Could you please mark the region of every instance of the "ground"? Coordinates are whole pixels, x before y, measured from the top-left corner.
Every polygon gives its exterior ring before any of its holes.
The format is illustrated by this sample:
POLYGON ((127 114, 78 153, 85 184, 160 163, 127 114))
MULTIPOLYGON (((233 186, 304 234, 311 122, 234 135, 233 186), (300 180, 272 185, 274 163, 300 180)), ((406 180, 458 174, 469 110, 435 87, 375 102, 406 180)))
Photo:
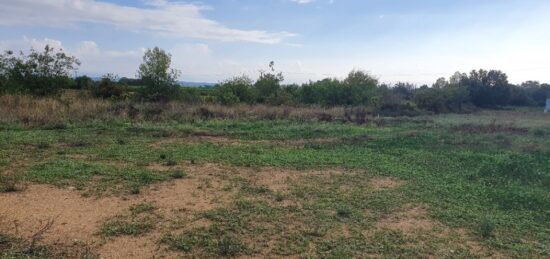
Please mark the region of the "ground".
POLYGON ((286 120, 196 120, 187 122, 167 121, 133 121, 125 119, 77 120, 63 123, 27 126, 21 123, 0 123, 0 258, 163 258, 186 257, 347 257, 462 258, 550 257, 550 116, 534 110, 500 110, 463 114, 392 118, 378 118, 367 124, 286 120))

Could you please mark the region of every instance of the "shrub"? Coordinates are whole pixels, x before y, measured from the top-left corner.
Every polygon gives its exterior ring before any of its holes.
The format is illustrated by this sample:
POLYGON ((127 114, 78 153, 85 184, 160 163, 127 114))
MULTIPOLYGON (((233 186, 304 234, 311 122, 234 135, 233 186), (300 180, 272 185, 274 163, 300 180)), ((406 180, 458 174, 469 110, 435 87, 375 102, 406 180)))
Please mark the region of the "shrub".
POLYGON ((21 177, 18 176, 13 174, 0 174, 0 192, 15 192, 19 190, 19 185, 21 181, 21 177))
POLYGON ((107 98, 124 99, 126 96, 126 89, 122 86, 116 84, 116 77, 112 75, 108 74, 107 73, 100 81, 97 87, 93 88, 93 93, 96 97, 103 98, 107 98))
POLYGON ((338 207, 336 211, 338 216, 344 218, 349 218, 351 217, 353 213, 351 208, 350 207, 345 205, 342 205, 338 207))
POLYGON ((186 174, 184 172, 180 171, 174 171, 169 174, 170 177, 176 179, 180 179, 186 177, 186 174))
POLYGON ((238 76, 220 83, 215 90, 218 101, 223 104, 249 103, 253 103, 255 100, 255 95, 253 87, 253 82, 248 76, 242 75, 243 76, 238 76))
POLYGON ((486 217, 479 222, 477 226, 477 230, 480 236, 484 238, 488 238, 493 237, 496 226, 496 225, 493 220, 490 219, 486 217))

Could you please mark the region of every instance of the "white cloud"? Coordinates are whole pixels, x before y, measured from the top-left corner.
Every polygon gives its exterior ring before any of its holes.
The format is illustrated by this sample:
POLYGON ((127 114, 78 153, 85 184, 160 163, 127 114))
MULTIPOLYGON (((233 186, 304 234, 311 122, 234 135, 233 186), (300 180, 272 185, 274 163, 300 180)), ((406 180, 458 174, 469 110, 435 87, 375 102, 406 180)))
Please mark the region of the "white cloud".
MULTIPOLYGON (((111 25, 117 28, 135 31, 143 31, 154 32, 170 36, 217 40, 224 41, 244 41, 271 44, 278 44, 288 37, 296 35, 288 32, 268 32, 260 30, 242 30, 229 28, 215 21, 205 18, 201 12, 209 8, 201 5, 179 2, 172 3, 165 0, 146 0, 147 8, 133 7, 91 0, 0 0, 0 25, 66 26, 73 26, 83 23, 90 23, 111 25)), ((301 1, 312 1, 310 0, 297 0, 301 1)))

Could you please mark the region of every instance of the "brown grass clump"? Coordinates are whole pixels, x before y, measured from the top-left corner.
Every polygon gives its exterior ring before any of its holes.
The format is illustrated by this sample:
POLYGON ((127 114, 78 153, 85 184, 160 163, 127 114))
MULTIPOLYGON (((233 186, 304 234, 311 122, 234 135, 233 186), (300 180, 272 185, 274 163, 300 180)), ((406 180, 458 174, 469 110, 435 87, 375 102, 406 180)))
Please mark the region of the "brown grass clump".
POLYGON ((0 123, 21 123, 29 127, 48 125, 53 129, 63 129, 66 121, 82 121, 94 119, 111 119, 116 118, 137 121, 161 121, 168 120, 187 121, 217 119, 277 120, 282 119, 300 121, 320 121, 327 122, 336 121, 357 123, 361 124, 374 121, 366 109, 356 108, 308 106, 291 106, 285 105, 275 106, 260 104, 242 104, 230 106, 208 103, 188 103, 175 101, 160 103, 148 103, 124 101, 115 101, 92 98, 82 93, 68 91, 59 97, 46 97, 40 98, 21 95, 0 95, 0 123))

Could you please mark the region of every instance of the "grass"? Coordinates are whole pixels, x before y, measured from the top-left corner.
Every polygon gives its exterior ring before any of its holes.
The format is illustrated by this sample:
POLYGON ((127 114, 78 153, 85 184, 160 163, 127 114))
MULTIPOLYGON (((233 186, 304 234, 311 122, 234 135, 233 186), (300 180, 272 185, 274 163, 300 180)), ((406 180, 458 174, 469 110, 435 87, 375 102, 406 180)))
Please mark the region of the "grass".
POLYGON ((114 236, 129 235, 136 236, 150 232, 154 227, 152 223, 145 220, 138 220, 138 221, 123 219, 113 219, 103 224, 100 229, 99 233, 105 236, 114 236))
POLYGON ((158 215, 155 214, 156 206, 152 203, 145 202, 133 205, 129 207, 126 213, 114 217, 104 222, 100 227, 99 234, 108 237, 113 237, 127 235, 134 236, 138 236, 149 233, 154 229, 156 224, 158 221, 158 215))
MULTIPOLYGON (((550 140, 546 136, 550 129, 547 117, 532 111, 483 111, 472 115, 447 115, 413 118, 381 119, 376 123, 361 125, 351 123, 288 119, 261 120, 241 118, 222 120, 192 120, 134 121, 122 118, 65 122, 63 127, 25 127, 13 121, 5 122, 0 133, 0 169, 15 171, 28 182, 50 184, 62 187, 72 186, 98 196, 111 193, 141 195, 144 187, 175 179, 193 180, 197 174, 187 170, 188 166, 212 163, 244 170, 261 170, 265 167, 297 173, 284 190, 275 190, 266 185, 242 177, 235 180, 236 194, 223 206, 193 213, 192 218, 209 222, 207 226, 180 228, 158 227, 155 204, 137 204, 125 214, 105 222, 98 231, 105 236, 133 235, 140 236, 155 230, 163 232, 161 243, 174 250, 188 255, 202 257, 237 256, 359 257, 369 255, 384 257, 450 257, 465 258, 496 255, 508 257, 550 257, 550 249, 550 140), (407 230, 380 226, 381 222, 397 214, 409 205, 427 207, 425 218, 440 230, 407 230), (376 188, 370 182, 375 178, 395 179, 404 183, 394 188, 376 188), (151 170, 152 163, 169 167, 167 171, 151 170), (233 141, 219 142, 204 137, 221 136, 233 141), (481 252, 471 246, 471 242, 483 248, 481 252), (339 174, 328 174, 332 170, 338 170, 339 174)), ((224 179, 220 176, 212 175, 211 183, 224 179)))

